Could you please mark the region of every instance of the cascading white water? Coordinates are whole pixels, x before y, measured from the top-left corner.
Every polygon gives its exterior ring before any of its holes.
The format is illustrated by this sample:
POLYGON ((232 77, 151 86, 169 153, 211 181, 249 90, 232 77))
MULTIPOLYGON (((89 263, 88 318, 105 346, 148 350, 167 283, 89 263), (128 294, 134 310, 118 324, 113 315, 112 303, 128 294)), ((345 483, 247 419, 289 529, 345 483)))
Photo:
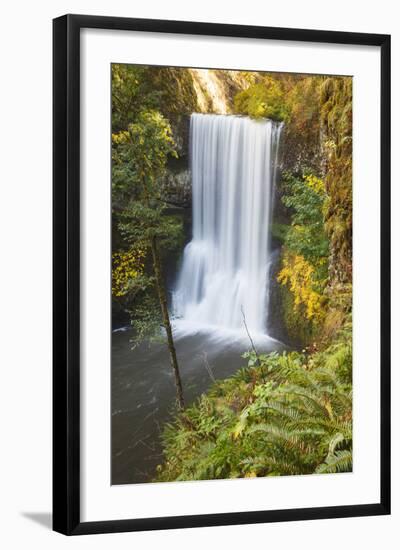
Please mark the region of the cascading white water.
POLYGON ((193 206, 192 239, 185 248, 182 265, 176 288, 173 294, 173 315, 191 327, 244 330, 244 318, 249 330, 256 334, 266 334, 268 302, 269 237, 274 183, 276 175, 277 158, 281 125, 268 120, 255 121, 247 117, 218 115, 192 114, 190 128, 190 150, 193 206))

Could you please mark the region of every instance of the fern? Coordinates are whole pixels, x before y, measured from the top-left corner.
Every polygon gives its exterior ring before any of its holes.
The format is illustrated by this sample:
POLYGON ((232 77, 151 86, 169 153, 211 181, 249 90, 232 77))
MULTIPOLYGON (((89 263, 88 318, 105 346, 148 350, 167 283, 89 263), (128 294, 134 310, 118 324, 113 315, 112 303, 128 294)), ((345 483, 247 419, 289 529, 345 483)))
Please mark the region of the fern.
POLYGON ((316 473, 329 473, 348 472, 352 471, 352 452, 349 450, 344 450, 342 451, 338 451, 332 454, 328 455, 325 462, 319 465, 316 469, 316 473))
POLYGON ((165 462, 159 467, 157 479, 161 481, 244 477, 346 472, 352 470, 352 412, 351 379, 351 325, 347 327, 338 334, 338 341, 322 351, 306 356, 295 352, 260 356, 259 365, 253 366, 251 353, 246 355, 251 365, 228 380, 217 382, 206 396, 177 416, 174 422, 168 426, 163 435, 165 462))

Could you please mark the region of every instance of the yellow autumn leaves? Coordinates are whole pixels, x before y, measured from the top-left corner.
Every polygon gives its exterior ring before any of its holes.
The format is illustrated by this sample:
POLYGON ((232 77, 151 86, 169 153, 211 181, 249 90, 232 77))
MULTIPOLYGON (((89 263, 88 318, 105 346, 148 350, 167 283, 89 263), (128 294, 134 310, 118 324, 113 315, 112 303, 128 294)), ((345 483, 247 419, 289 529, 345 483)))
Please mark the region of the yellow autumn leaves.
POLYGON ((130 283, 131 280, 138 277, 143 272, 144 266, 144 253, 140 250, 134 250, 136 251, 118 252, 112 253, 112 294, 117 297, 123 296, 128 292, 130 283))
POLYGON ((303 178, 307 186, 313 190, 315 192, 320 195, 324 193, 325 191, 325 185, 322 179, 317 177, 317 176, 310 174, 308 175, 303 176, 303 178))
POLYGON ((113 144, 117 144, 115 145, 126 143, 129 141, 130 135, 128 131, 124 130, 117 133, 112 133, 112 140, 113 144))
POLYGON ((302 256, 286 251, 282 261, 283 266, 277 277, 278 282, 283 285, 287 285, 294 298, 294 305, 297 310, 303 307, 306 315, 307 319, 317 321, 323 316, 323 307, 324 297, 314 289, 314 284, 313 275, 315 271, 314 267, 302 256))

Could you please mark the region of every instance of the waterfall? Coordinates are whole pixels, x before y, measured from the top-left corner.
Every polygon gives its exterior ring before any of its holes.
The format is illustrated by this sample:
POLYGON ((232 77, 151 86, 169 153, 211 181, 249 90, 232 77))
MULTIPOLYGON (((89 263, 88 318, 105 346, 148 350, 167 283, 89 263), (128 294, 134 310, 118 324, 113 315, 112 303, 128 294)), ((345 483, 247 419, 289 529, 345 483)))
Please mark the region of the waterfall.
POLYGON ((244 318, 249 331, 255 334, 266 334, 269 290, 270 223, 281 125, 268 120, 256 121, 247 117, 218 115, 192 114, 190 124, 190 148, 193 216, 192 225, 192 239, 185 247, 181 269, 172 299, 173 313, 178 322, 193 328, 244 330, 244 318))

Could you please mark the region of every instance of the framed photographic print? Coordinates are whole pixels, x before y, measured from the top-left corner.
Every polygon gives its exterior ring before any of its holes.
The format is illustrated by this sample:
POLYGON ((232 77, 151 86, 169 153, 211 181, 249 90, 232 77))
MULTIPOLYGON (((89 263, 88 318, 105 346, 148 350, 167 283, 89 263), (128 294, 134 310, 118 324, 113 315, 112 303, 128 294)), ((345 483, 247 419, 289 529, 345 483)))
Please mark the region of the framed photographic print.
POLYGON ((54 21, 54 529, 67 535, 390 514, 390 36, 383 35, 73 15, 66 15, 54 21))

